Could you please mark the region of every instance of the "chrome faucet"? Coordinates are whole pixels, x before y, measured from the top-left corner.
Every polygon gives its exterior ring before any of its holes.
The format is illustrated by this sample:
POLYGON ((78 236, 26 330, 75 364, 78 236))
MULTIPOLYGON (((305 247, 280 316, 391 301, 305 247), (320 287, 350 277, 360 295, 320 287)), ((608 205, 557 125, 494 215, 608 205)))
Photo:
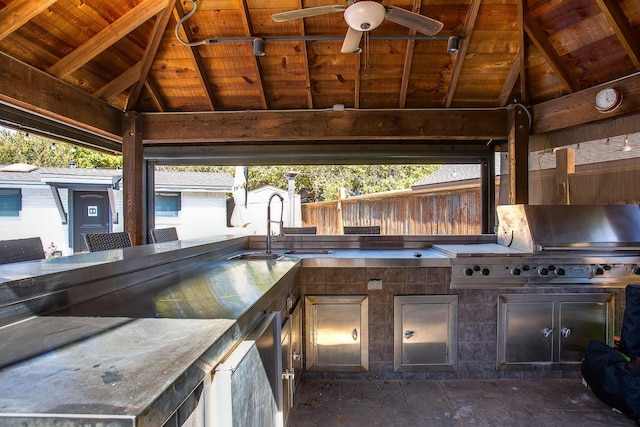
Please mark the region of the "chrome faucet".
POLYGON ((268 202, 267 213, 267 221, 266 244, 266 253, 272 253, 272 243, 276 240, 271 235, 271 223, 278 223, 280 228, 279 235, 283 235, 283 221, 284 203, 284 199, 281 195, 277 193, 273 193, 270 197, 268 202), (274 197, 278 197, 281 202, 281 213, 279 221, 271 221, 271 204, 274 197))

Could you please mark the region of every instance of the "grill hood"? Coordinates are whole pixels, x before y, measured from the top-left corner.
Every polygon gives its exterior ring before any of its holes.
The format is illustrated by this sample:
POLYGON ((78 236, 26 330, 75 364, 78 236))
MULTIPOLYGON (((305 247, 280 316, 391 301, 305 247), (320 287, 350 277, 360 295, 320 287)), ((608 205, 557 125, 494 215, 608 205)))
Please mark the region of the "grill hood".
POLYGON ((498 226, 497 239, 499 245, 532 253, 539 253, 545 251, 600 251, 621 250, 638 251, 640 247, 640 207, 632 205, 506 205, 497 207, 498 226))

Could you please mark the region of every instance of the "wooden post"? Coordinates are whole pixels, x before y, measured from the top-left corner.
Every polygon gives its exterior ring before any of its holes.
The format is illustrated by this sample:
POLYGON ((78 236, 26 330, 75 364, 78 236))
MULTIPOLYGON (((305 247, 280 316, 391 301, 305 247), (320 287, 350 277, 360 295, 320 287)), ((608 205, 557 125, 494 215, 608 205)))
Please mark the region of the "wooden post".
POLYGON ((569 175, 575 173, 575 150, 571 148, 556 149, 556 170, 555 174, 556 186, 556 204, 561 205, 570 205, 569 175))
POLYGON ((125 231, 129 232, 133 245, 140 245, 145 243, 144 234, 144 221, 145 213, 144 204, 143 177, 145 173, 143 157, 143 149, 140 116, 135 112, 125 112, 123 119, 123 141, 122 148, 124 164, 123 165, 123 172, 124 194, 123 199, 124 221, 125 231))
POLYGON ((529 199, 528 188, 528 175, 529 171, 528 164, 529 127, 528 116, 523 106, 517 105, 509 109, 508 120, 509 120, 508 127, 509 181, 509 204, 528 204, 529 199))

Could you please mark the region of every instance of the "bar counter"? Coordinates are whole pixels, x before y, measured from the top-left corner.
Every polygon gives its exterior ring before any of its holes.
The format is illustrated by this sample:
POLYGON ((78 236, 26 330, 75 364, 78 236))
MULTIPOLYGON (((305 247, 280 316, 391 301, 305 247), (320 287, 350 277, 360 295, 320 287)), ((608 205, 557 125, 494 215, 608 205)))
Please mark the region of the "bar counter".
POLYGON ((54 425, 162 426, 229 351, 244 337, 266 312, 286 304, 281 295, 291 296, 297 272, 301 266, 450 266, 450 259, 424 246, 358 249, 359 241, 347 238, 342 246, 328 242, 333 248, 329 253, 305 252, 299 238, 278 242, 273 250, 282 256, 269 260, 242 260, 237 255, 263 250, 255 236, 222 236, 208 241, 178 241, 0 266, 0 337, 3 347, 0 357, 0 425, 54 425), (286 254, 285 246, 296 248, 296 254, 286 254))

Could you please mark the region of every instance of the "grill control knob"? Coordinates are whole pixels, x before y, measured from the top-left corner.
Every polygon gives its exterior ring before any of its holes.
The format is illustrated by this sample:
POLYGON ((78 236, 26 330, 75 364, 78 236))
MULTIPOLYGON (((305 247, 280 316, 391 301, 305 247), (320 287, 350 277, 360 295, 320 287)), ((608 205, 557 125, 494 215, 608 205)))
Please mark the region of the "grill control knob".
POLYGON ((597 276, 600 276, 604 274, 604 269, 600 266, 595 266, 593 269, 593 274, 597 276))
POLYGON ((636 265, 635 265, 633 266, 632 266, 631 270, 634 275, 640 275, 640 267, 636 265))
POLYGON ((511 269, 511 274, 515 276, 519 276, 521 273, 521 269, 518 267, 513 267, 515 268, 511 269))
POLYGON ((464 270, 464 274, 467 276, 472 276, 474 272, 475 271, 471 268, 465 268, 464 270))
POLYGON ((539 276, 547 276, 549 273, 549 269, 545 267, 541 267, 538 271, 539 276))
POLYGON ((554 272, 556 276, 564 276, 565 274, 565 269, 561 267, 559 267, 555 269, 554 272))
POLYGON ((481 273, 483 276, 487 276, 491 273, 490 272, 489 268, 485 268, 487 267, 483 268, 482 268, 481 273))

